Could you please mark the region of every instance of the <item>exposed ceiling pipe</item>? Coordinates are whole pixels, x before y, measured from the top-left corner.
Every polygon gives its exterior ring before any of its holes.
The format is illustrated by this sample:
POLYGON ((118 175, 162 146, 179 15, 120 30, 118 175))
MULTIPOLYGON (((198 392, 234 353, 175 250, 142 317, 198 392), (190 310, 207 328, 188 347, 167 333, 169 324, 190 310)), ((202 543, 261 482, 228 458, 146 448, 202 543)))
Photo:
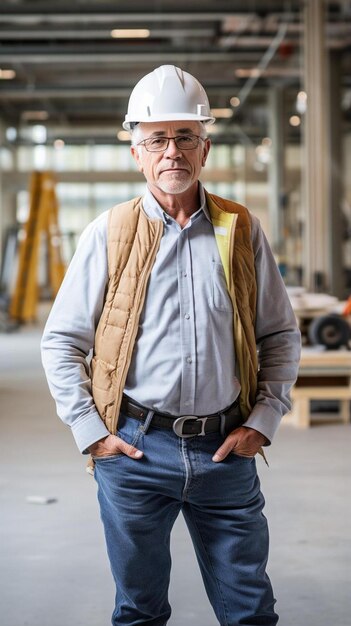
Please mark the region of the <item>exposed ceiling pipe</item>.
POLYGON ((279 46, 283 40, 287 31, 287 24, 280 24, 277 34, 257 65, 255 74, 251 75, 236 96, 241 100, 239 106, 235 110, 239 110, 243 105, 247 99, 252 89, 274 56, 279 46))

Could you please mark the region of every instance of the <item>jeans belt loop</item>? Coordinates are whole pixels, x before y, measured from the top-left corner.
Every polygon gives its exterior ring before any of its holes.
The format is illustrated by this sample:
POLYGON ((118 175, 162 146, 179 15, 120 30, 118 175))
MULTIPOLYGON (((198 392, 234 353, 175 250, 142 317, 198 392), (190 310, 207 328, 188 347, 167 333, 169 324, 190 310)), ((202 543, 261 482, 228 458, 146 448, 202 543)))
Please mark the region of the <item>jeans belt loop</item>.
POLYGON ((226 424, 226 417, 224 413, 222 411, 219 415, 220 419, 220 433, 223 438, 227 437, 226 436, 226 428, 225 430, 226 424))
POLYGON ((177 436, 183 438, 187 438, 197 436, 205 436, 205 425, 208 419, 208 417, 185 416, 181 416, 174 421, 173 426, 173 430, 177 436), (190 420, 198 422, 202 422, 201 429, 201 433, 183 434, 183 424, 190 420))
POLYGON ((154 411, 153 410, 149 410, 146 417, 144 422, 141 423, 140 430, 144 433, 142 434, 146 434, 148 430, 154 415, 154 411))

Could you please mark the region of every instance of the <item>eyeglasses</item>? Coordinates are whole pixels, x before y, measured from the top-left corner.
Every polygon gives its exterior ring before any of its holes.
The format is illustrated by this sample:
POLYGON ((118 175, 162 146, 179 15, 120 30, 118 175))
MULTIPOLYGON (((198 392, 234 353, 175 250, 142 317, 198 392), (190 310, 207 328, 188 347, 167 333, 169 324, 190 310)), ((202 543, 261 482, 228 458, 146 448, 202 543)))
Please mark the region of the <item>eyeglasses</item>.
POLYGON ((204 141, 201 137, 196 135, 191 134, 189 135, 183 135, 172 137, 165 137, 161 136, 157 137, 152 137, 145 139, 136 145, 143 145, 147 151, 152 152, 163 152, 167 150, 170 140, 173 139, 176 145, 179 150, 189 150, 197 148, 199 144, 200 139, 204 141))

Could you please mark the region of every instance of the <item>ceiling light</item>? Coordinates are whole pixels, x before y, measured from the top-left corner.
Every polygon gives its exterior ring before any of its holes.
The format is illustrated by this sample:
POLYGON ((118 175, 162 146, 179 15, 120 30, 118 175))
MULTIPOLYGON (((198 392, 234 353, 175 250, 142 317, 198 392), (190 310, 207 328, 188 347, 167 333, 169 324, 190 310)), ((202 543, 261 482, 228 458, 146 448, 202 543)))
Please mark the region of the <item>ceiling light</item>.
POLYGON ((34 125, 32 128, 32 139, 35 143, 39 144, 43 144, 46 143, 47 137, 47 130, 45 126, 41 125, 34 125))
POLYGON ((14 70, 10 69, 0 69, 0 79, 3 80, 10 80, 15 78, 16 74, 16 73, 14 70))
POLYGON ((249 76, 251 71, 250 69, 239 68, 235 70, 235 76, 239 77, 239 78, 243 77, 247 77, 249 76))
POLYGON ((262 145, 266 146, 271 147, 272 143, 272 141, 270 137, 266 137, 262 139, 262 145))
POLYGON ((111 32, 111 36, 114 38, 148 38, 150 35, 150 30, 146 29, 113 29, 111 32))
POLYGON ((270 162, 271 158, 269 147, 266 145, 262 145, 262 144, 258 146, 255 149, 258 161, 264 164, 268 164, 270 162))
POLYGON ((229 118, 233 116, 233 110, 229 108, 214 108, 212 109, 211 110, 211 115, 212 115, 217 118, 229 118))
POLYGON ((261 76, 262 74, 262 70, 258 68, 240 68, 235 70, 235 75, 240 78, 257 78, 261 76))
POLYGON ((60 139, 56 139, 54 142, 54 148, 59 150, 63 148, 64 148, 65 144, 64 140, 60 139))
POLYGON ((122 130, 117 133, 117 138, 121 141, 129 141, 131 137, 131 136, 129 132, 130 131, 122 130))
POLYGON ((49 115, 47 111, 37 110, 39 111, 32 111, 28 110, 30 111, 25 111, 21 113, 21 119, 27 121, 44 121, 48 119, 49 115))
POLYGON ((300 91, 297 96, 296 104, 296 108, 298 112, 298 113, 303 114, 306 112, 307 106, 307 93, 303 91, 300 91))
POLYGON ((240 106, 240 102, 241 103, 239 98, 234 96, 234 97, 231 98, 230 101, 231 106, 236 107, 240 106))
POLYGON ((212 125, 206 126, 206 131, 207 135, 216 134, 217 134, 220 132, 220 128, 218 124, 214 124, 212 125))
POLYGON ((12 142, 16 140, 17 138, 17 129, 14 127, 8 127, 6 130, 6 137, 7 141, 12 142))
POLYGON ((301 120, 299 116, 295 115, 294 115, 290 117, 289 122, 291 126, 296 127, 300 125, 301 124, 301 120))

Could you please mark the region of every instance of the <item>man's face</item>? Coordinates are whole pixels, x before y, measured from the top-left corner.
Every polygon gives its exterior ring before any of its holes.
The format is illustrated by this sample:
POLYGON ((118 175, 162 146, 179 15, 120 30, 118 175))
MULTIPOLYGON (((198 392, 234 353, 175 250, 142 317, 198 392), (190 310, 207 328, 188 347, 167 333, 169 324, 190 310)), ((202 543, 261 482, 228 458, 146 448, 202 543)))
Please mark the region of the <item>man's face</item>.
MULTIPOLYGON (((179 194, 184 192, 197 182, 202 168, 205 164, 210 146, 210 139, 200 140, 197 147, 193 149, 182 150, 178 149, 174 141, 170 141, 167 149, 163 152, 148 152, 144 146, 132 146, 131 151, 139 169, 143 173, 150 188, 156 188, 167 194, 179 194)), ((152 137, 173 137, 183 135, 200 135, 201 127, 199 122, 189 121, 177 121, 173 122, 140 123, 140 141, 152 137)))

